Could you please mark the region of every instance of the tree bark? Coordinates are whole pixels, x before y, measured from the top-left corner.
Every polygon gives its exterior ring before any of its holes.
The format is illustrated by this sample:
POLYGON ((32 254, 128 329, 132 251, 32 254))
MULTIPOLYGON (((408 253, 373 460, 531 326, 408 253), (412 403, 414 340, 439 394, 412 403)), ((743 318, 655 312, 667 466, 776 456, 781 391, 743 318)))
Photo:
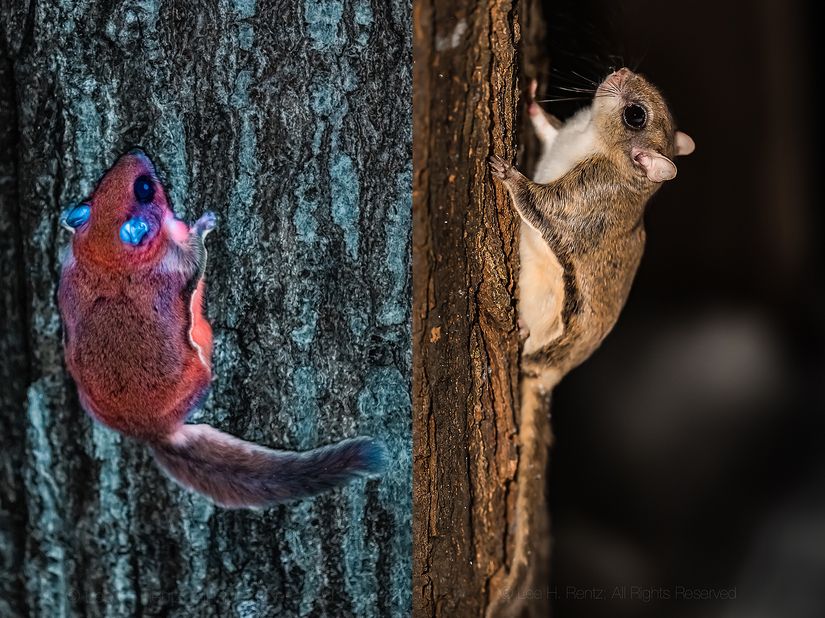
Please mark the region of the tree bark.
MULTIPOLYGON (((421 0, 414 5, 414 57, 413 306, 414 546, 413 569, 413 607, 415 616, 485 616, 494 600, 502 596, 513 550, 515 499, 518 489, 518 343, 515 293, 518 262, 518 221, 505 190, 493 183, 485 160, 490 153, 513 161, 519 141, 524 27, 529 18, 531 32, 540 32, 540 12, 533 1, 492 0, 478 5, 471 1, 421 0)), ((547 610, 546 598, 537 600, 538 612, 547 610)))
POLYGON ((198 2, 30 2, 0 4, 0 272, 2 313, 0 392, 0 616, 399 616, 409 614, 411 565, 410 287, 410 11, 408 3, 372 0, 278 3, 249 0, 198 2), (300 450, 363 433, 384 439, 392 455, 391 469, 381 481, 360 482, 317 498, 257 512, 223 510, 177 487, 158 470, 144 447, 91 422, 79 408, 75 388, 65 371, 56 303, 60 248, 69 240, 57 224, 61 205, 85 197, 119 154, 135 144, 144 147, 159 165, 178 215, 191 221, 208 208, 217 211, 220 227, 209 237, 208 312, 215 331, 214 386, 204 408, 193 418, 261 444, 300 450))

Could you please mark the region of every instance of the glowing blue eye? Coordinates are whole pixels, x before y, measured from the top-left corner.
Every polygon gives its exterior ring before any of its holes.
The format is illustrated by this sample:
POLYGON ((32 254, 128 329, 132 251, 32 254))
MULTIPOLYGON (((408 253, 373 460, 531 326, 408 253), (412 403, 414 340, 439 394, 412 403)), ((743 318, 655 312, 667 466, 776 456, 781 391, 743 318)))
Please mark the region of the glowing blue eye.
POLYGON ((121 240, 125 243, 132 245, 138 245, 149 231, 149 225, 145 220, 139 217, 133 217, 127 221, 121 226, 119 234, 121 240))
POLYGON ((139 177, 135 180, 133 189, 135 196, 140 203, 146 203, 151 202, 154 196, 155 192, 153 181, 149 176, 144 175, 139 177))
POLYGON ((61 218, 61 224, 69 230, 74 232, 76 228, 85 223, 89 220, 91 212, 90 206, 86 204, 82 204, 65 210, 61 218))

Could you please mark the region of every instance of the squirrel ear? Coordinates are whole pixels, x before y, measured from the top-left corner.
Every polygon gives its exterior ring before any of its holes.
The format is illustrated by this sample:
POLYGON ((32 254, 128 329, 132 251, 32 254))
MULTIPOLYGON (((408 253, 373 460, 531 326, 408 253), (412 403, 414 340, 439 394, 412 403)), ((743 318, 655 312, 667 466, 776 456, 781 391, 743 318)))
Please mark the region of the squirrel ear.
POLYGON ((654 182, 660 183, 674 178, 677 173, 677 169, 674 163, 666 157, 655 151, 646 149, 634 148, 632 152, 632 157, 635 163, 641 166, 645 171, 648 178, 654 182))
POLYGON ((688 134, 678 130, 675 133, 675 147, 677 156, 685 156, 691 154, 695 149, 695 142, 688 134))

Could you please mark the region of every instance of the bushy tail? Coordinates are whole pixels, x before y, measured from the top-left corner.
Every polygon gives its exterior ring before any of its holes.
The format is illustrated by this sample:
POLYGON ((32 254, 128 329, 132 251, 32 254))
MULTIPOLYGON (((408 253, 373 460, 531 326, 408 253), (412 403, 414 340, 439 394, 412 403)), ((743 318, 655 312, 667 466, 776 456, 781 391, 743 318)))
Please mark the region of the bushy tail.
POLYGON ((221 506, 232 508, 262 507, 311 496, 342 485, 358 477, 379 475, 385 469, 387 456, 384 446, 373 438, 359 437, 303 452, 296 452, 268 449, 221 432, 211 426, 202 425, 183 425, 173 434, 162 441, 149 445, 158 463, 171 478, 184 487, 205 495, 221 506))

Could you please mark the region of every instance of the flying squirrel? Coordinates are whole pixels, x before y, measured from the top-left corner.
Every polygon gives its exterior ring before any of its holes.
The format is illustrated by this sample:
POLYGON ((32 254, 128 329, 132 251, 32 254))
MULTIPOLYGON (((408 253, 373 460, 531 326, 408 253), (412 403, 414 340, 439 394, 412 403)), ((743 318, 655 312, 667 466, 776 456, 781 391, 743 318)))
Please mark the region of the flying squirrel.
POLYGON ((627 298, 643 252, 645 237, 643 218, 647 202, 663 182, 675 178, 677 170, 672 158, 692 153, 696 145, 688 135, 675 129, 673 117, 661 93, 642 76, 624 68, 613 72, 597 86, 592 103, 563 123, 543 110, 534 99, 536 83, 531 82, 527 112, 542 147, 533 181, 495 155, 489 158, 491 173, 506 186, 520 221, 519 328, 523 340, 519 432, 520 451, 513 555, 500 598, 493 598, 487 616, 517 616, 532 583, 533 561, 545 559, 549 540, 543 516, 535 514, 535 503, 544 504, 544 474, 551 437, 547 416, 550 391, 571 370, 586 360, 598 347, 616 323, 627 298))
POLYGON ((205 399, 211 380, 212 331, 203 309, 206 261, 205 237, 217 225, 214 213, 206 212, 191 227, 175 217, 151 159, 137 148, 121 156, 105 174, 89 199, 64 211, 60 223, 74 235, 63 257, 58 297, 63 326, 66 365, 76 384, 81 405, 92 418, 119 433, 147 444, 160 467, 178 484, 206 496, 219 505, 231 508, 263 507, 315 495, 360 477, 379 475, 387 464, 384 444, 369 437, 357 437, 304 452, 273 450, 237 438, 204 424, 184 424, 188 416, 205 399))

